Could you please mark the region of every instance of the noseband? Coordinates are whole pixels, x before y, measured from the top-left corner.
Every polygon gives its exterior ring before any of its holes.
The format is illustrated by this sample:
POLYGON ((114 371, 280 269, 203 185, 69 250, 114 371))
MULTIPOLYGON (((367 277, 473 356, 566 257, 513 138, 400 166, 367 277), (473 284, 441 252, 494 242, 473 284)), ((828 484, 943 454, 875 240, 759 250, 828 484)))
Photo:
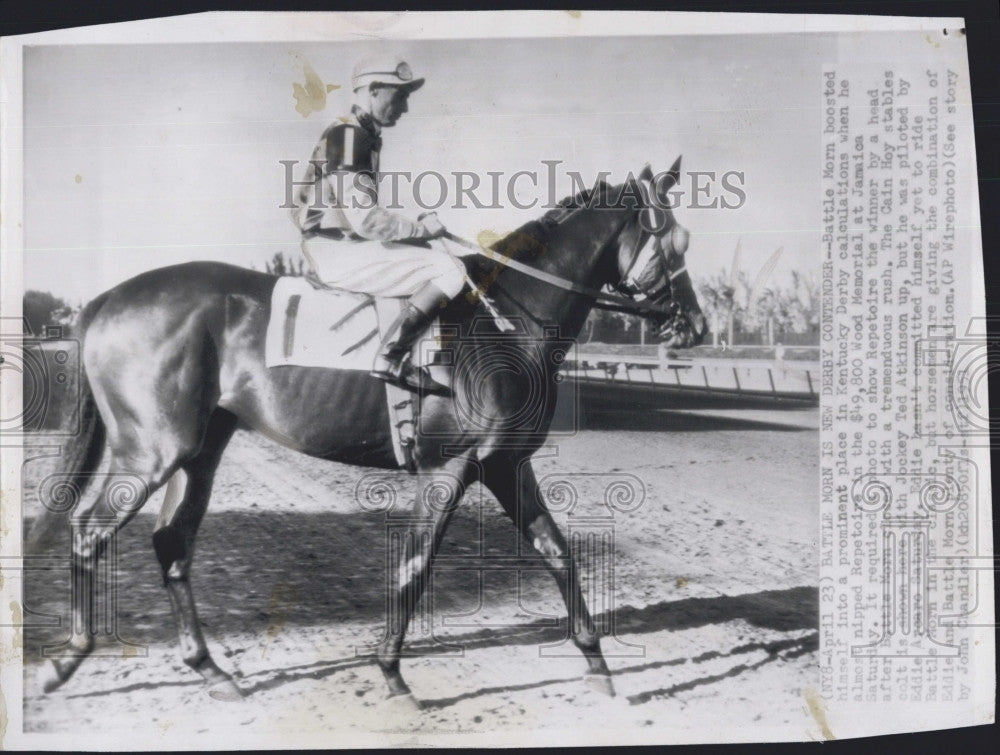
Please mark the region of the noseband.
MULTIPOLYGON (((684 264, 671 272, 670 256, 663 248, 662 237, 640 226, 642 232, 638 235, 633 249, 629 256, 629 262, 620 282, 613 288, 629 296, 642 296, 654 302, 667 298, 673 300, 673 281, 687 270, 684 264), (662 264, 663 274, 662 286, 643 287, 638 280, 657 256, 662 264)), ((677 245, 671 238, 671 255, 683 254, 677 251, 677 245)), ((671 236, 677 227, 676 223, 671 229, 671 236)), ((652 207, 645 210, 652 214, 652 207)))

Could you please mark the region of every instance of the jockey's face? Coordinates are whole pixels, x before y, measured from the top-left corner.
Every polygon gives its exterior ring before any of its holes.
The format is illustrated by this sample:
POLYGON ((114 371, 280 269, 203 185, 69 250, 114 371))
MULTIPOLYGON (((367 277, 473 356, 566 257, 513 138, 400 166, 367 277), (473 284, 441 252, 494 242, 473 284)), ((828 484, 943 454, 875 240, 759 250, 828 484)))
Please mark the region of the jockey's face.
POLYGON ((408 111, 408 104, 409 90, 405 88, 387 85, 372 84, 370 88, 370 114, 383 127, 393 126, 403 114, 408 111))

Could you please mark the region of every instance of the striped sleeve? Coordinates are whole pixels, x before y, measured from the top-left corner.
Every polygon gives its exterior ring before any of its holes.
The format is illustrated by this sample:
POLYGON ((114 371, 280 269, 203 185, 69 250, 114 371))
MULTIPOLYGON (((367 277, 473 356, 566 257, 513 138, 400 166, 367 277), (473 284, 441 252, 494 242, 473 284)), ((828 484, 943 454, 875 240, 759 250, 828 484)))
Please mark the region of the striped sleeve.
POLYGON ((328 129, 325 135, 325 144, 326 173, 333 173, 338 171, 359 172, 372 170, 372 158, 370 146, 370 139, 356 126, 349 124, 337 124, 328 129))

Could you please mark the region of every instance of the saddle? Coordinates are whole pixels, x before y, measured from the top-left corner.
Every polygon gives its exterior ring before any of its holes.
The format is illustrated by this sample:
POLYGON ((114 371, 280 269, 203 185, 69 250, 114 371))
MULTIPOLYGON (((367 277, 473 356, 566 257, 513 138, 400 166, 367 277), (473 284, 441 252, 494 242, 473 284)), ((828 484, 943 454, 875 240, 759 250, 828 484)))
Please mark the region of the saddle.
MULTIPOLYGON (((378 298, 331 288, 303 277, 280 276, 273 290, 265 344, 265 363, 268 368, 292 366, 369 372, 386 330, 394 323, 401 311, 404 300, 397 298, 378 298)), ((415 395, 409 391, 373 378, 384 387, 392 431, 394 452, 401 467, 411 468, 409 453, 414 441, 416 417, 415 395)), ((437 342, 434 337, 436 326, 432 326, 429 336, 417 343, 411 355, 412 362, 436 371, 449 369, 433 362, 437 342)), ((446 383, 451 376, 440 373, 435 377, 446 383)))

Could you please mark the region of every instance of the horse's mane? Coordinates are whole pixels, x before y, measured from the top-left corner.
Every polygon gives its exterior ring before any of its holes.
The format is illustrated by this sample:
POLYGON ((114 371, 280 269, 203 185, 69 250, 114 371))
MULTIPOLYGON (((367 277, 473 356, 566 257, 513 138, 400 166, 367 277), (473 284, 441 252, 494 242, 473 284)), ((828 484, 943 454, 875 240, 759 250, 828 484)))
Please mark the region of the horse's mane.
POLYGON ((577 194, 564 198, 553 208, 548 211, 538 222, 549 228, 556 226, 569 215, 572 210, 587 206, 593 201, 601 197, 607 193, 609 186, 606 182, 600 181, 593 188, 584 190, 577 194))
POLYGON ((517 259, 527 253, 537 253, 538 249, 543 247, 550 233, 574 211, 587 206, 603 197, 611 187, 606 181, 598 181, 593 188, 585 189, 577 194, 566 197, 545 213, 541 218, 527 222, 516 230, 491 245, 491 249, 511 258, 517 259))

